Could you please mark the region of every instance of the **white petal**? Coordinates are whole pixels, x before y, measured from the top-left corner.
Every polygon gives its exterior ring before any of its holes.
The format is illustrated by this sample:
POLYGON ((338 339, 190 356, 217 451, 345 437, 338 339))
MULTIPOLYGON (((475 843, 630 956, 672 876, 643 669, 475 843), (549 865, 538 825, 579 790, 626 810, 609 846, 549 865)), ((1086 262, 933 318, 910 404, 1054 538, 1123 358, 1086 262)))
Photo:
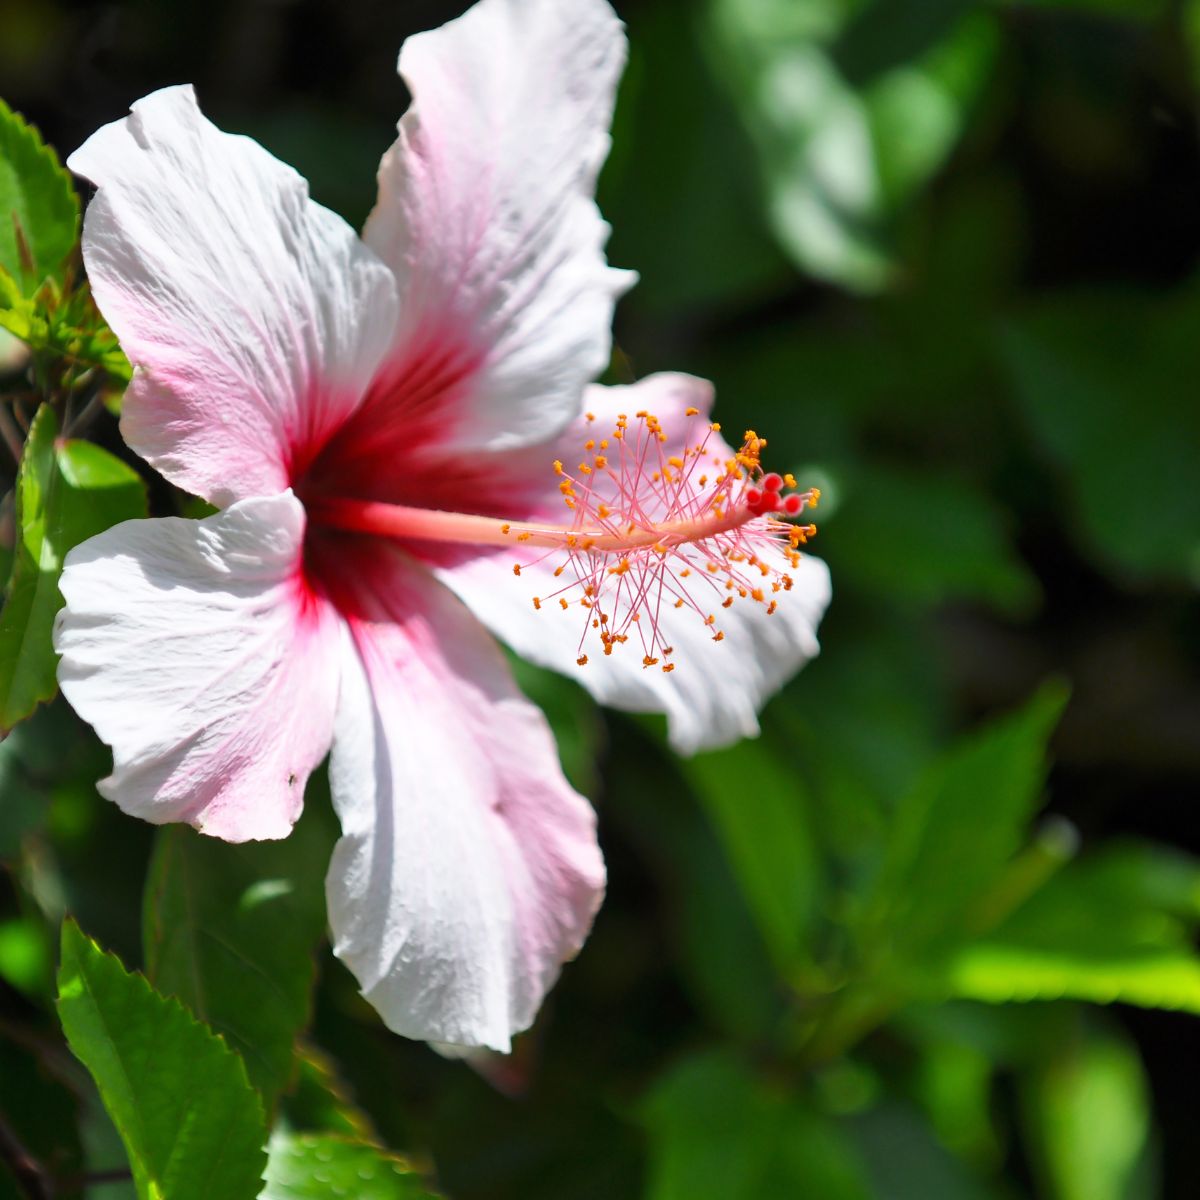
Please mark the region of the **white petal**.
MULTIPOLYGON (((575 678, 603 703, 630 711, 666 713, 671 745, 682 754, 719 746, 759 732, 757 714, 765 703, 819 649, 815 631, 830 598, 830 576, 824 562, 806 554, 795 569, 779 553, 777 567, 794 577, 794 587, 775 596, 777 610, 769 616, 762 605, 741 601, 720 614, 721 643, 713 642, 711 631, 691 608, 664 607, 657 617, 663 642, 674 647, 672 673, 642 665, 642 650, 631 641, 606 657, 586 627, 586 616, 574 605, 565 611, 552 602, 535 611, 531 597, 554 595, 564 582, 551 574, 563 559, 552 554, 539 565, 523 565, 520 579, 513 578, 514 551, 468 557, 433 570, 489 628, 522 657, 575 678), (581 652, 589 657, 586 666, 576 664, 581 652)), ((705 381, 682 375, 653 375, 632 387, 589 388, 586 403, 597 419, 594 425, 580 424, 565 434, 556 452, 566 462, 578 460, 584 440, 611 426, 618 412, 631 414, 644 409, 657 414, 671 440, 662 448, 664 455, 681 453, 685 408, 692 405, 706 415, 712 403, 712 388, 705 381)), ((704 581, 704 560, 696 554, 694 578, 704 581)), ((709 445, 723 458, 732 452, 722 443, 709 445)))
POLYGON ((273 495, 288 487, 331 430, 357 405, 391 338, 396 314, 395 284, 390 274, 341 218, 309 200, 306 181, 249 138, 222 133, 200 114, 190 85, 159 90, 134 105, 130 116, 102 128, 68 159, 68 166, 100 187, 85 216, 83 246, 90 282, 100 307, 138 371, 124 399, 122 429, 128 443, 171 480, 220 506, 251 495, 273 495))
POLYGON ((204 832, 232 841, 285 837, 300 812, 306 778, 329 748, 337 691, 338 620, 329 607, 310 596, 299 574, 305 512, 290 492, 275 497, 243 501, 202 522, 170 518, 125 522, 80 545, 68 555, 60 586, 66 600, 56 628, 60 686, 74 708, 114 750, 114 772, 98 788, 125 811, 155 823, 185 820, 204 832))
POLYGON ((386 582, 366 568, 354 572, 363 589, 346 641, 342 692, 331 760, 331 784, 344 835, 334 853, 326 885, 336 952, 353 970, 365 994, 390 1028, 406 1037, 507 1051, 511 1035, 529 1026, 563 962, 578 952, 602 896, 604 878, 591 807, 565 783, 546 721, 516 690, 498 646, 449 593, 398 556, 386 582))
POLYGON ((421 427, 442 454, 516 446, 550 438, 579 413, 583 388, 609 361, 613 302, 635 277, 606 267, 602 248, 609 232, 592 199, 596 177, 609 146, 608 127, 626 47, 622 27, 605 0, 482 0, 460 18, 404 43, 399 68, 415 99, 379 169, 379 200, 363 235, 396 272, 402 299, 395 348, 372 400, 396 419, 413 420, 415 375, 421 397, 440 387, 437 433, 421 427))

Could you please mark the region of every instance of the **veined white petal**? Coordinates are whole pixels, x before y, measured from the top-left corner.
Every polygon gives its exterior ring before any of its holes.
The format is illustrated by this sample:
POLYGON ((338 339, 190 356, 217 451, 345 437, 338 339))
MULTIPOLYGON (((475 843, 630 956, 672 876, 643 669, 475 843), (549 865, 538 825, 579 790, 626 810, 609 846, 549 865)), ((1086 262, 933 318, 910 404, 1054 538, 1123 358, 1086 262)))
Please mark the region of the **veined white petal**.
POLYGON ((358 404, 393 334, 396 315, 395 281, 340 217, 309 200, 306 181, 249 138, 222 133, 201 115, 190 86, 166 88, 134 104, 130 116, 101 128, 67 160, 71 169, 99 185, 85 216, 82 250, 96 300, 137 371, 124 399, 122 430, 128 443, 172 481, 222 507, 238 498, 276 494, 287 488, 330 431, 358 404))
POLYGON ((635 280, 631 273, 607 268, 602 250, 609 231, 592 198, 597 174, 609 148, 608 126, 626 49, 622 27, 605 0, 481 0, 462 17, 405 42, 398 66, 415 99, 399 125, 399 137, 380 164, 378 200, 363 237, 393 268, 400 286, 401 306, 393 350, 371 397, 371 420, 418 424, 433 456, 501 449, 550 439, 579 413, 583 388, 608 365, 614 299, 635 280), (435 430, 424 424, 423 404, 438 410, 435 430))
POLYGON ((337 601, 350 620, 343 656, 343 680, 331 762, 332 795, 343 829, 326 881, 334 947, 390 1028, 406 1037, 507 1051, 511 1035, 529 1026, 563 962, 578 952, 603 894, 604 876, 591 807, 563 779, 552 736, 541 713, 519 694, 497 645, 456 600, 418 568, 397 554, 352 565, 345 578, 353 594, 337 601))
POLYGON ((186 821, 206 833, 232 841, 285 837, 301 810, 306 779, 328 750, 337 695, 338 618, 328 606, 309 595, 298 575, 305 521, 301 504, 290 493, 244 501, 200 522, 173 518, 127 521, 83 543, 68 554, 60 585, 66 600, 56 628, 60 686, 73 707, 113 749, 114 771, 98 788, 128 813, 155 823, 186 821))
MULTIPOLYGON (((530 598, 553 596, 564 582, 551 574, 564 560, 553 553, 539 564, 522 566, 520 579, 513 578, 514 550, 460 557, 432 569, 498 637, 528 660, 572 676, 603 703, 625 710, 666 713, 671 745, 682 754, 719 746, 759 732, 757 714, 766 702, 818 649, 816 629, 830 598, 830 576, 824 562, 806 554, 794 569, 779 551, 761 550, 764 561, 777 552, 777 568, 792 575, 795 586, 772 597, 778 608, 769 617, 763 604, 736 602, 727 610, 716 608, 725 593, 714 593, 713 602, 724 638, 718 643, 695 610, 664 605, 656 615, 663 642, 674 647, 672 673, 642 666, 642 650, 632 641, 605 656, 586 629, 585 613, 574 604, 565 611, 552 602, 535 609, 530 598), (581 652, 589 657, 585 666, 576 665, 581 652)), ((587 394, 587 407, 597 418, 592 426, 581 422, 563 436, 557 455, 567 462, 578 460, 584 440, 610 430, 618 414, 647 410, 658 416, 669 439, 662 447, 663 455, 682 454, 686 407, 695 407, 706 417, 712 402, 712 385, 689 376, 661 374, 627 387, 592 387, 587 394)), ((694 553, 694 578, 703 587, 705 559, 694 553)), ((709 446, 721 459, 733 453, 719 438, 709 446)), ((593 485, 602 499, 605 483, 598 475, 593 485)))

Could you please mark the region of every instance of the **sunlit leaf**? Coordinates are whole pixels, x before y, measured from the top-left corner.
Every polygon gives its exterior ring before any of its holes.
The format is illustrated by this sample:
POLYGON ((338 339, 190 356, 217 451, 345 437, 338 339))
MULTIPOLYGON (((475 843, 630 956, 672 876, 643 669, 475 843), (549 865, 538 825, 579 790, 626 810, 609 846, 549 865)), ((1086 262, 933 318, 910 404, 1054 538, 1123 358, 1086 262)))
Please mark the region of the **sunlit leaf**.
POLYGON ((260 1200, 326 1200, 330 1197, 352 1197, 356 1200, 432 1200, 434 1194, 426 1188, 420 1176, 401 1158, 377 1147, 330 1135, 278 1133, 271 1139, 265 1186, 260 1200))
POLYGON ((1022 1079, 1026 1130, 1048 1195, 1058 1200, 1145 1200, 1158 1193, 1146 1176, 1150 1134, 1149 1084, 1135 1047, 1114 1031, 1095 1035, 1081 1030, 1022 1079))
POLYGON ((0 100, 0 266, 21 284, 24 295, 31 295, 44 278, 59 270, 72 250, 78 235, 79 205, 70 177, 52 150, 44 144, 36 131, 0 100))
POLYGON ((269 1112, 293 1073, 293 1045, 308 1021, 315 966, 315 950, 325 930, 324 878, 332 841, 314 804, 286 840, 233 845, 209 838, 178 824, 160 830, 147 876, 144 909, 144 939, 147 976, 158 990, 177 997, 239 1053, 269 1112))
POLYGON ((124 1141, 140 1200, 251 1200, 259 1194, 264 1165, 266 1133, 261 1104, 237 1055, 174 1000, 158 995, 143 976, 127 973, 115 957, 103 951, 70 920, 63 925, 58 1010, 71 1049, 93 1075, 105 1105, 124 1141))
POLYGON ((1137 845, 1114 847, 1064 868, 984 938, 961 948, 948 962, 943 986, 954 995, 993 1002, 1071 998, 1101 1003, 1122 1002, 1143 1006, 1200 1012, 1200 958, 1193 946, 1194 931, 1200 922, 1196 901, 1200 883, 1200 863, 1137 845))
POLYGON ((781 244, 800 267, 816 275, 858 290, 875 290, 888 282, 894 268, 894 219, 944 161, 962 131, 971 102, 985 79, 995 48, 995 28, 985 15, 975 12, 947 22, 945 37, 908 59, 862 65, 850 60, 865 57, 844 43, 840 62, 836 47, 853 7, 830 0, 800 6, 785 0, 712 0, 710 8, 715 65, 725 78, 759 151, 769 217, 781 244))
POLYGON ((57 586, 65 555, 72 547, 121 520, 146 515, 146 491, 141 479, 131 468, 95 444, 75 439, 59 439, 58 419, 49 405, 43 405, 34 418, 26 444, 17 487, 17 547, 7 600, 0 614, 0 734, 31 713, 37 704, 54 696, 56 659, 51 640, 54 618, 63 603, 57 586))
POLYGON ((878 954, 899 964, 902 973, 966 935, 972 902, 978 900, 1006 866, 1026 836, 1026 827, 1039 805, 1046 768, 1046 744, 1066 702, 1063 688, 1049 685, 1021 710, 962 740, 925 771, 899 805, 889 835, 883 864, 869 904, 868 942, 878 954))

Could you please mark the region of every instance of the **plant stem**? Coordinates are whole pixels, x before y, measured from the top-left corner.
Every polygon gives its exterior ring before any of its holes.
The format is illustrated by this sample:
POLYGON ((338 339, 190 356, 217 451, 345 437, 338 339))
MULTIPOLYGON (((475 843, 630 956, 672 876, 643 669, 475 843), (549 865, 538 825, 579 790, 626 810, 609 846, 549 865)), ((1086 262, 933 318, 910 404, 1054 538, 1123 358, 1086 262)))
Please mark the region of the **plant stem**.
POLYGON ((54 1194, 53 1180, 46 1170, 26 1149, 4 1116, 0 1113, 0 1162, 6 1164, 22 1193, 31 1200, 53 1200, 54 1194))

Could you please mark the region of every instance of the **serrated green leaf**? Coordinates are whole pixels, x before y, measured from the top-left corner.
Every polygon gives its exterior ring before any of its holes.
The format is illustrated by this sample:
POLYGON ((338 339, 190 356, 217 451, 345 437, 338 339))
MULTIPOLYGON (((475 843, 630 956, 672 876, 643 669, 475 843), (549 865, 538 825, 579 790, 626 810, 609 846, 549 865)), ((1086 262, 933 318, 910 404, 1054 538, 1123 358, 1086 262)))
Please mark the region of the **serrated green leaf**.
POLYGON ((79 205, 70 176, 51 149, 44 144, 37 131, 0 100, 0 263, 21 285, 23 294, 30 297, 44 279, 62 268, 78 239, 79 205))
POLYGON ((778 969, 785 972, 794 967, 808 939, 816 909, 821 870, 809 823, 811 802, 797 773, 780 761, 765 741, 745 741, 727 749, 700 755, 682 762, 681 767, 715 827, 739 884, 778 969))
POLYGON ((942 985, 949 994, 996 1003, 1067 998, 1100 1003, 1122 1002, 1141 1006, 1200 1012, 1200 959, 1193 947, 1193 931, 1197 925, 1196 894, 1200 884, 1200 863, 1146 846, 1119 846, 1067 866, 985 937, 960 949, 948 961, 942 985))
POLYGON ((251 1200, 259 1194, 264 1166, 266 1133, 262 1108, 239 1057, 176 1001, 157 994, 144 977, 126 972, 115 956, 104 952, 70 920, 63 925, 58 1010, 71 1050, 89 1070, 126 1147, 140 1200, 251 1200))
POLYGON ((224 1036, 240 1055, 269 1112, 292 1075, 294 1042, 308 1021, 315 967, 315 950, 325 930, 324 878, 333 837, 322 822, 319 806, 313 804, 287 840, 230 845, 177 824, 160 829, 147 878, 143 914, 143 932, 147 975, 157 989, 180 998, 197 1016, 224 1036))
POLYGON ((331 1197, 352 1197, 356 1200, 434 1200, 434 1194, 426 1188, 421 1178, 405 1160, 378 1147, 330 1135, 278 1133, 271 1139, 265 1186, 260 1200, 327 1200, 331 1197))
POLYGON ((906 975, 917 961, 935 961, 943 948, 966 937, 973 902, 979 901, 1007 865, 1025 837, 1027 824, 1039 805, 1046 768, 1046 745, 1067 698, 1062 686, 1047 685, 1022 710, 965 739, 925 770, 901 801, 888 834, 882 867, 868 904, 868 943, 906 975))
POLYGON ((146 515, 146 491, 141 479, 131 468, 98 446, 79 440, 58 438, 58 420, 50 405, 42 405, 34 419, 26 443, 17 486, 17 545, 7 599, 0 616, 0 734, 29 715, 38 703, 54 696, 56 660, 51 639, 54 618, 63 603, 57 586, 66 553, 77 544, 123 520, 146 515))
POLYGON ((296 1080, 281 1101, 281 1119, 292 1131, 339 1135, 360 1142, 374 1142, 376 1135, 369 1117, 354 1103, 344 1082, 339 1077, 332 1059, 316 1046, 301 1042, 296 1051, 296 1080))

